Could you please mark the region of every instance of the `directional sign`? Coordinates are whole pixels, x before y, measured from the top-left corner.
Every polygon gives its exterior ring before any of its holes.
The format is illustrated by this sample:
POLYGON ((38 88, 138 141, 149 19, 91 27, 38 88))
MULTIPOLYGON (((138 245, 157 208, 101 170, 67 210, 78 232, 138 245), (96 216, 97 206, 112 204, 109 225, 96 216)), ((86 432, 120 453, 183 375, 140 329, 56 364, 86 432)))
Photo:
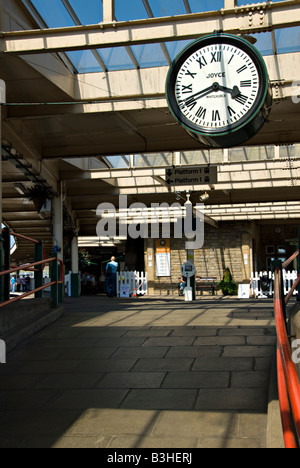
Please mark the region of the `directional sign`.
POLYGON ((218 179, 217 174, 217 166, 186 166, 184 167, 174 167, 166 169, 166 183, 170 186, 176 186, 199 185, 216 184, 218 179))

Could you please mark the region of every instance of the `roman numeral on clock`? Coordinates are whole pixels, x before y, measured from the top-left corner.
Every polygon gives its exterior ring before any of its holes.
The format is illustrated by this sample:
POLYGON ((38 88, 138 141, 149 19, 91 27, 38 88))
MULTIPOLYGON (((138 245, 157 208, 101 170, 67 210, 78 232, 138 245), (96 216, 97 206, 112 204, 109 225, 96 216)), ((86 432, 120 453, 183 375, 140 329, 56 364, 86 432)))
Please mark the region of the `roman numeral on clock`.
POLYGON ((193 77, 191 78, 194 79, 197 74, 198 73, 192 73, 191 71, 187 70, 187 73, 186 71, 185 75, 193 77))
POLYGON ((245 65, 243 66, 237 70, 237 74, 238 72, 239 74, 246 70, 247 68, 247 66, 245 65))
POLYGON ((227 106, 228 111, 230 116, 231 117, 236 114, 235 110, 233 109, 229 106, 227 106))
POLYGON ((212 121, 219 121, 221 120, 220 115, 218 110, 214 111, 213 109, 212 114, 212 121))
POLYGON ((200 68, 201 70, 205 65, 206 67, 207 63, 207 62, 204 56, 202 57, 201 57, 198 59, 197 60, 198 64, 199 62, 200 68))
POLYGON ((241 104, 246 104, 246 103, 248 99, 248 97, 244 95, 241 94, 235 98, 235 102, 236 101, 241 104))
POLYGON ((197 101, 192 97, 188 99, 185 102, 186 107, 190 108, 191 111, 197 104, 197 101))
POLYGON ((252 81, 250 80, 244 80, 246 81, 241 81, 240 83, 240 87, 251 87, 252 83, 252 81))
POLYGON ((206 113, 207 110, 201 106, 197 112, 196 111, 196 116, 201 119, 201 118, 204 119, 205 119, 206 113))
POLYGON ((191 84, 187 86, 184 86, 183 84, 182 89, 182 93, 187 94, 187 93, 191 93, 192 91, 192 84, 191 84))
POLYGON ((230 59, 228 63, 228 66, 230 64, 233 59, 235 55, 233 54, 230 59))
POLYGON ((221 62, 222 58, 222 52, 212 52, 211 54, 212 56, 211 63, 216 62, 221 62))

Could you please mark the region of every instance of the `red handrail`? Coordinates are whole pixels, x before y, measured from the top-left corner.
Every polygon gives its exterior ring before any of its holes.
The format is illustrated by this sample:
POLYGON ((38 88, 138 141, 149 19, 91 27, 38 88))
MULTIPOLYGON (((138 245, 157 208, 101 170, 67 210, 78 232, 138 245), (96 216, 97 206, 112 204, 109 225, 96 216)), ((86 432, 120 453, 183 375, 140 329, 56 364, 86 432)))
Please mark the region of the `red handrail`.
MULTIPOLYGON (((64 284, 64 270, 63 261, 59 259, 55 256, 47 259, 45 259, 45 253, 43 249, 43 260, 41 260, 16 267, 8 269, 4 271, 0 271, 0 278, 3 276, 7 276, 12 273, 17 272, 22 270, 34 272, 41 272, 42 269, 33 268, 41 265, 43 266, 47 263, 56 262, 60 262, 60 280, 57 279, 57 272, 55 275, 55 280, 42 286, 40 286, 31 291, 22 294, 12 299, 7 300, 4 302, 0 303, 0 308, 4 307, 31 295, 39 292, 49 287, 60 284, 64 284)), ((8 229, 10 235, 15 237, 20 238, 37 245, 42 245, 42 241, 34 239, 24 235, 16 233, 8 229)))
POLYGON ((290 404, 288 394, 284 373, 281 356, 279 348, 277 348, 277 374, 278 390, 280 410, 283 432, 284 441, 286 448, 297 448, 297 444, 296 439, 294 433, 293 421, 292 421, 290 404))
POLYGON ((25 270, 28 268, 52 262, 52 261, 56 260, 56 257, 52 257, 52 258, 47 259, 36 262, 30 264, 26 264, 18 267, 15 267, 11 269, 3 271, 0 271, 0 276, 6 275, 15 272, 23 270, 25 270))
POLYGON ((25 236, 21 234, 16 233, 12 231, 10 231, 10 235, 14 237, 20 238, 29 242, 36 244, 41 244, 41 242, 35 239, 33 239, 27 236, 25 236))
POLYGON ((281 268, 277 267, 275 271, 274 298, 274 305, 276 325, 278 345, 277 360, 278 386, 282 424, 284 439, 286 448, 297 448, 295 436, 291 436, 291 432, 293 427, 293 418, 299 440, 300 442, 300 384, 296 368, 292 358, 292 354, 285 323, 283 308, 283 300, 281 296, 282 284, 281 268))
POLYGON ((300 282, 300 274, 299 274, 291 289, 285 299, 285 303, 288 304, 288 303, 291 298, 293 294, 300 282))
MULTIPOLYGON (((44 260, 12 268, 12 269, 0 272, 0 277, 6 275, 22 270, 34 267, 34 266, 43 265, 47 263, 50 263, 57 260, 60 264, 60 279, 57 284, 63 284, 64 280, 64 276, 63 261, 54 257, 49 258, 44 260)), ((14 298, 4 302, 0 303, 0 308, 4 307, 20 300, 31 295, 43 290, 56 284, 57 281, 53 281, 26 293, 14 298)))
POLYGON ((282 264, 282 268, 285 269, 299 254, 299 250, 297 250, 291 257, 282 264))
POLYGON ((42 290, 52 286, 56 284, 56 281, 53 281, 33 290, 16 297, 0 304, 0 308, 2 308, 20 300, 42 290))

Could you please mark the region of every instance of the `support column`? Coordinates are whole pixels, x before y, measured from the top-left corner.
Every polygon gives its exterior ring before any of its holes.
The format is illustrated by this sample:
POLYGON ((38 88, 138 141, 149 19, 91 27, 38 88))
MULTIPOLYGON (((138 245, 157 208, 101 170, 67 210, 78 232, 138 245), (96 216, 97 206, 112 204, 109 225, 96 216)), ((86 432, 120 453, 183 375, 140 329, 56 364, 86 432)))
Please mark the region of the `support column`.
POLYGON ((249 233, 247 232, 243 232, 242 235, 242 260, 243 268, 242 272, 243 276, 243 282, 249 282, 251 278, 251 265, 250 261, 252 253, 251 248, 251 237, 249 233))
POLYGON ((150 238, 149 239, 145 239, 144 250, 145 248, 145 271, 147 272, 148 276, 148 292, 151 296, 155 294, 156 274, 155 268, 156 264, 155 253, 155 240, 150 238))
POLYGON ((54 245, 54 249, 58 254, 59 259, 63 260, 63 211, 62 194, 61 194, 53 199, 53 233, 54 245))
MULTIPOLYGON (((298 276, 300 273, 300 253, 297 258, 297 268, 298 276)), ((298 227, 298 249, 300 249, 300 224, 298 227)), ((298 287, 297 302, 300 302, 300 285, 299 283, 298 287)))
POLYGON ((72 241, 71 248, 71 266, 72 270, 71 277, 71 297, 76 298, 80 297, 80 288, 79 267, 79 262, 78 241, 78 237, 74 237, 72 241))
MULTIPOLYGON (((9 270, 10 268, 10 231, 8 228, 4 228, 2 232, 3 248, 3 266, 5 270, 9 270)), ((10 274, 4 276, 3 281, 4 301, 6 301, 10 300, 10 274)))
POLYGON ((59 277, 58 272, 58 266, 57 257, 58 257, 57 253, 53 253, 56 258, 57 259, 53 262, 52 262, 50 271, 51 281, 55 281, 55 283, 51 288, 51 292, 52 306, 53 308, 57 308, 59 304, 59 290, 57 282, 59 277))
MULTIPOLYGON (((37 271, 34 272, 35 286, 35 288, 39 288, 39 287, 43 286, 43 265, 38 265, 40 266, 35 267, 37 271)), ((41 240, 40 244, 35 244, 35 262, 39 262, 39 261, 43 260, 43 243, 41 240)), ((42 298, 43 296, 43 291, 40 291, 35 293, 35 298, 42 298)))
MULTIPOLYGON (((63 252, 63 201, 62 184, 60 184, 59 196, 55 197, 53 200, 53 233, 54 247, 54 251, 57 255, 58 259, 63 261, 64 257, 63 252)), ((58 297, 59 302, 62 302, 63 296, 64 285, 59 285, 58 290, 58 297)))
MULTIPOLYGON (((0 152, 1 150, 0 157, 0 215, 0 270, 3 271, 5 267, 4 248, 4 239, 2 235, 2 111, 1 104, 6 103, 6 86, 4 81, 0 79, 0 152)), ((0 279, 0 302, 4 301, 5 294, 4 289, 5 282, 3 276, 0 279)), ((0 25, 2 25, 2 11, 3 13, 2 4, 2 0, 0 3, 0 25)), ((6 291, 6 296, 9 295, 9 291, 6 291)))
MULTIPOLYGON (((190 285, 192 289, 192 297, 193 301, 196 300, 196 277, 194 276, 190 278, 190 285)), ((195 265, 195 251, 193 250, 187 250, 187 263, 192 263, 190 264, 195 265)))
POLYGON ((227 9, 231 9, 237 6, 238 6, 238 4, 237 0, 224 0, 224 8, 227 9))
POLYGON ((114 21, 115 21, 115 0, 103 0, 103 20, 104 24, 106 22, 110 23, 114 21))

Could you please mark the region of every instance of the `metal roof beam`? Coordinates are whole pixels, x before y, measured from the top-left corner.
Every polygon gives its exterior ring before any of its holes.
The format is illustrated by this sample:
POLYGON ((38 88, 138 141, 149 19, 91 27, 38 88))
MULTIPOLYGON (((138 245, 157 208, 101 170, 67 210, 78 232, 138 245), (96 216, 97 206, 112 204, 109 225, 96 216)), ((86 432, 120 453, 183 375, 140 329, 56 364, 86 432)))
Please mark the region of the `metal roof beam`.
POLYGON ((189 3, 189 0, 183 0, 187 13, 190 14, 192 13, 189 3))
POLYGON ((103 22, 111 22, 115 20, 115 0, 103 0, 103 22))
MULTIPOLYGON (((61 0, 64 6, 68 12, 74 22, 77 26, 82 26, 82 24, 79 18, 76 13, 72 7, 69 2, 69 0, 61 0)), ((99 53, 95 50, 91 51, 99 64, 101 68, 104 72, 108 71, 107 67, 99 53)))
POLYGON ((219 11, 182 15, 174 17, 153 18, 123 22, 102 23, 97 25, 79 26, 41 30, 33 30, 9 32, 2 33, 1 51, 13 54, 28 54, 104 48, 142 44, 193 39, 220 29, 227 33, 242 34, 247 34, 263 32, 281 28, 286 28, 300 25, 300 14, 299 1, 290 0, 276 3, 263 3, 255 5, 248 9, 244 7, 237 7, 233 9, 223 9, 219 11))
MULTIPOLYGON (((31 0, 21 0, 23 4, 26 8, 32 18, 36 23, 39 28, 44 29, 48 29, 48 26, 45 21, 40 14, 33 4, 31 0)), ((58 55, 62 61, 67 68, 73 73, 77 73, 78 71, 77 70, 66 54, 62 53, 58 55)))

